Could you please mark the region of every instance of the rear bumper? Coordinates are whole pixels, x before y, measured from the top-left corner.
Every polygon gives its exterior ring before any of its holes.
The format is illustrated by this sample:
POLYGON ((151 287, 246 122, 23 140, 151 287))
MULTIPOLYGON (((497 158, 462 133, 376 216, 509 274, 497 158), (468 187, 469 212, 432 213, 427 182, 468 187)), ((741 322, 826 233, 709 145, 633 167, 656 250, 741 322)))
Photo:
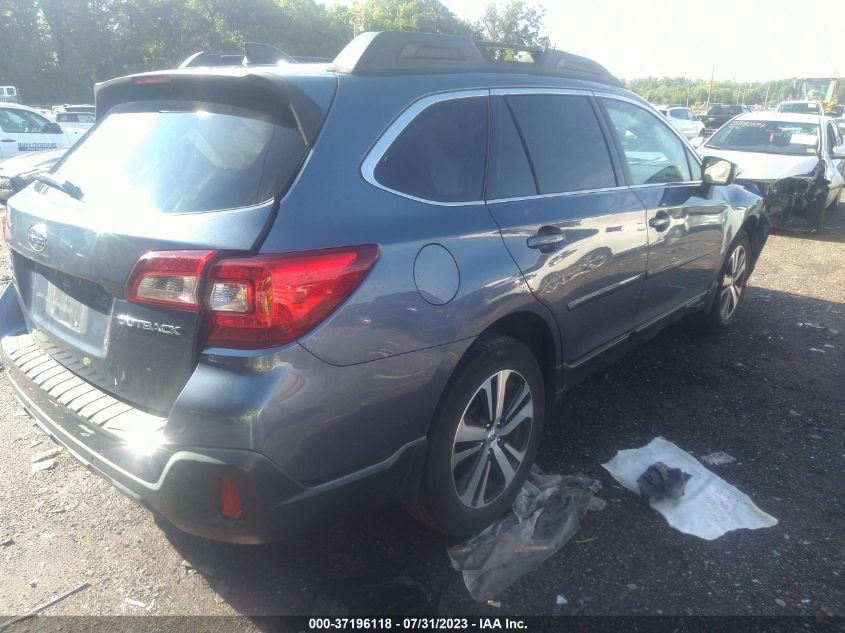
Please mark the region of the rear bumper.
POLYGON ((22 404, 44 430, 88 468, 104 478, 134 500, 159 513, 181 530, 210 539, 247 544, 270 542, 303 531, 334 518, 399 498, 413 490, 420 473, 425 450, 425 437, 407 444, 384 461, 319 485, 305 486, 283 472, 274 462, 255 450, 177 447, 157 448, 135 437, 120 437, 101 428, 99 420, 74 412, 45 390, 31 377, 35 369, 25 369, 15 362, 11 336, 3 339, 3 358, 12 387, 22 404), (236 479, 243 503, 245 518, 236 520, 220 517, 220 489, 223 476, 236 479))

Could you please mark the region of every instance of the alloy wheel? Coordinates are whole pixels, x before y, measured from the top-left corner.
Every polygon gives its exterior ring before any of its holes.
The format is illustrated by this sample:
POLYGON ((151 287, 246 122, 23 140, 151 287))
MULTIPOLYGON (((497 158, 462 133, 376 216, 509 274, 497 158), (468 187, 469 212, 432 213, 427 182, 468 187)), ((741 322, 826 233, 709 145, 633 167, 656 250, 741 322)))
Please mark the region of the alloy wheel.
POLYGON ((720 313, 723 321, 728 322, 734 314, 739 304, 746 280, 747 259, 745 246, 740 244, 735 248, 730 257, 727 269, 722 280, 720 296, 720 313))
POLYGON ((475 392, 464 410, 454 436, 451 459, 452 479, 457 496, 464 505, 473 508, 482 508, 492 503, 508 490, 525 458, 531 436, 533 421, 533 394, 525 378, 515 370, 502 369, 487 378, 475 392))

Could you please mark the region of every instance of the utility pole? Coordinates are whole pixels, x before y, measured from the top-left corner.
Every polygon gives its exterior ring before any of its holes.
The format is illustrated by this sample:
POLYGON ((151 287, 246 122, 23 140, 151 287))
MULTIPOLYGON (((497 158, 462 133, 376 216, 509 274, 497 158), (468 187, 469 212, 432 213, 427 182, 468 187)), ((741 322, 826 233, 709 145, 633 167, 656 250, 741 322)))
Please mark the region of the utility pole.
POLYGON ((714 80, 715 63, 711 69, 711 76, 708 89, 708 94, 706 108, 709 110, 712 92, 713 78, 714 80))
POLYGON ((763 106, 764 111, 767 110, 768 104, 769 92, 771 84, 771 80, 770 79, 767 83, 767 84, 764 103, 764 108, 763 106))

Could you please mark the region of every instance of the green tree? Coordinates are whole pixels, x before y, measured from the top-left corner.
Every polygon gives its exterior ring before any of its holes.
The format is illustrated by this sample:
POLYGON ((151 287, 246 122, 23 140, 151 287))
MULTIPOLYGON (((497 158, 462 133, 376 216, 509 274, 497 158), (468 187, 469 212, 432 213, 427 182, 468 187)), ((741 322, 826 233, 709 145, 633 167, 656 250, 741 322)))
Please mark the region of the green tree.
POLYGON ((530 5, 520 0, 512 0, 502 7, 492 2, 487 5, 480 19, 474 24, 481 38, 491 41, 533 47, 548 47, 550 43, 548 37, 541 35, 545 11, 543 7, 530 5))

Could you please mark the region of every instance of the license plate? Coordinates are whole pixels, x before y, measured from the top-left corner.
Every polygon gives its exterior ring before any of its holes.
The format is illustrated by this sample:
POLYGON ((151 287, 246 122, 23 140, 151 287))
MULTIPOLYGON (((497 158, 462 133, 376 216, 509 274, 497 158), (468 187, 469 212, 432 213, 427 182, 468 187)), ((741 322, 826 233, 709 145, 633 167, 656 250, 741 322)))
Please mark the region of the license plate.
POLYGON ((79 334, 85 333, 88 321, 89 308, 76 300, 54 284, 48 281, 46 308, 49 317, 69 329, 79 334))

